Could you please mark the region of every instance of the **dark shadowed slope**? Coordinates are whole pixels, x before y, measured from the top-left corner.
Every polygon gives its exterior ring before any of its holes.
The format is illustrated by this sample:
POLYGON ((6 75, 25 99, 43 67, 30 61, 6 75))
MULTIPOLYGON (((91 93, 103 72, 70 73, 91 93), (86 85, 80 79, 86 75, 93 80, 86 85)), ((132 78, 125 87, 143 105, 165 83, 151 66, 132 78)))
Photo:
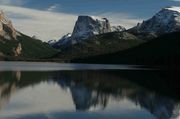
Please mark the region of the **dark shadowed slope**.
POLYGON ((0 60, 6 60, 23 59, 36 59, 47 58, 51 57, 57 53, 57 51, 49 45, 48 44, 36 39, 34 39, 30 37, 23 34, 20 35, 16 37, 18 38, 16 40, 12 40, 2 39, 0 41, 0 55, 1 59, 0 60))
POLYGON ((143 41, 139 39, 135 36, 129 33, 125 32, 110 32, 112 33, 107 33, 90 37, 87 39, 73 45, 66 46, 62 46, 59 48, 60 52, 59 54, 55 56, 56 58, 67 59, 82 58, 99 55, 120 51, 136 46, 144 42, 145 41, 143 41))
POLYGON ((175 32, 177 33, 172 33, 164 35, 158 38, 152 40, 148 42, 132 48, 114 53, 92 57, 81 59, 72 60, 72 62, 94 63, 100 63, 119 64, 136 64, 155 65, 167 65, 176 66, 179 64, 180 58, 180 32, 175 32))

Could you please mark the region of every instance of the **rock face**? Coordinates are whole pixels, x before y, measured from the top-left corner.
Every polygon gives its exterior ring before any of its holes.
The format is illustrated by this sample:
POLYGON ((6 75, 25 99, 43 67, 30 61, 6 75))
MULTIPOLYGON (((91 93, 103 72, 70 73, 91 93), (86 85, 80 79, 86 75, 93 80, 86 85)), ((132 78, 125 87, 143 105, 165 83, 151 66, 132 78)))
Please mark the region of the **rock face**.
POLYGON ((73 34, 69 33, 65 35, 59 40, 59 43, 58 41, 56 45, 58 45, 58 46, 67 44, 71 41, 71 37, 72 35, 73 34))
POLYGON ((21 43, 18 43, 17 47, 13 49, 14 55, 14 56, 18 56, 21 55, 22 50, 21 43))
POLYGON ((55 40, 49 40, 47 43, 52 46, 53 45, 58 42, 55 40))
POLYGON ((0 37, 3 38, 10 40, 11 39, 16 39, 16 37, 17 33, 13 26, 11 21, 6 18, 4 12, 2 11, 0 11, 0 37))
POLYGON ((70 33, 67 34, 62 37, 62 38, 57 41, 56 40, 52 40, 48 41, 48 45, 49 44, 55 48, 57 48, 57 49, 61 46, 66 46, 74 43, 73 42, 73 41, 77 42, 74 40, 72 40, 71 35, 70 33))
POLYGON ((137 23, 139 24, 130 30, 133 30, 133 32, 140 33, 144 33, 153 34, 150 36, 154 35, 158 35, 157 36, 167 33, 169 33, 179 31, 180 31, 180 7, 167 7, 169 8, 164 8, 159 12, 153 16, 153 17, 146 21, 141 22, 143 23, 137 23))
POLYGON ((72 35, 72 39, 77 39, 82 38, 80 39, 85 39, 91 36, 105 33, 110 32, 111 32, 111 27, 109 22, 108 19, 104 18, 100 18, 91 16, 79 16, 74 28, 72 35))
MULTIPOLYGON (((16 36, 20 33, 17 33, 17 32, 13 26, 11 21, 7 18, 6 17, 3 11, 1 9, 0 14, 0 41, 1 39, 10 40, 16 40, 16 42, 18 42, 16 37, 18 37, 16 36)), ((14 43, 14 46, 13 47, 9 47, 10 50, 11 48, 12 54, 10 55, 14 56, 18 56, 20 55, 22 50, 21 43, 17 43, 16 47, 14 43)), ((4 41, 3 43, 5 43, 4 41)))
POLYGON ((126 31, 126 28, 122 26, 112 26, 111 28, 112 32, 119 32, 126 31))

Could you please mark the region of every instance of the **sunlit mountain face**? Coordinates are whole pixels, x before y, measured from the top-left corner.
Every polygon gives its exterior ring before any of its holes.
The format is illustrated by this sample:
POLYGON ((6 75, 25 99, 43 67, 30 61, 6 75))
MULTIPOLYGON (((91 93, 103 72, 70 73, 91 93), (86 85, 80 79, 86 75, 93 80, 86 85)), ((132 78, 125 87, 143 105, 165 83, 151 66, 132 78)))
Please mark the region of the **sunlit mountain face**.
POLYGON ((149 18, 158 11, 163 8, 169 6, 179 6, 180 2, 177 0, 158 0, 154 1, 134 0, 133 1, 129 0, 116 0, 112 1, 106 0, 90 0, 92 1, 84 0, 75 0, 77 1, 71 0, 45 0, 47 1, 39 0, 15 0, 17 1, 11 0, 0 0, 0 9, 3 9, 12 20, 17 28, 18 29, 23 32, 30 36, 34 36, 34 35, 43 40, 46 41, 54 39, 60 39, 64 35, 68 33, 72 33, 73 28, 78 15, 92 15, 96 16, 105 17, 109 19, 113 25, 121 25, 127 28, 134 27, 137 23, 149 18), (33 30, 36 29, 36 31, 33 30))

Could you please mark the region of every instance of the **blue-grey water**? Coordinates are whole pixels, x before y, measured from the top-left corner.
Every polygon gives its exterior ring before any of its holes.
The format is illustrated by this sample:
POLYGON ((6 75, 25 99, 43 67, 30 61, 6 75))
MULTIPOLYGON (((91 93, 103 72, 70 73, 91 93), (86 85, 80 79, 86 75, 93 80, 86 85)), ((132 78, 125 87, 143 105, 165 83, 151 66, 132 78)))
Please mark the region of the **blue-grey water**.
POLYGON ((168 72, 160 72, 155 70, 151 70, 136 68, 136 66, 116 65, 101 65, 79 64, 69 64, 47 63, 42 63, 10 62, 0 62, 0 119, 77 119, 149 119, 179 119, 180 107, 180 102, 176 96, 175 88, 178 88, 173 83, 168 81, 167 77, 172 75, 166 75, 168 72))
MULTIPOLYGON (((123 70, 127 70, 132 69, 130 70, 135 70, 140 69, 136 66, 138 65, 117 65, 111 64, 107 65, 101 64, 80 64, 64 63, 57 63, 45 62, 47 63, 39 62, 5 62, 1 61, 0 64, 0 71, 15 71, 19 70, 24 71, 51 71, 74 70, 113 70, 119 70, 119 69, 123 70)), ((143 70, 149 70, 145 68, 144 68, 143 70)))

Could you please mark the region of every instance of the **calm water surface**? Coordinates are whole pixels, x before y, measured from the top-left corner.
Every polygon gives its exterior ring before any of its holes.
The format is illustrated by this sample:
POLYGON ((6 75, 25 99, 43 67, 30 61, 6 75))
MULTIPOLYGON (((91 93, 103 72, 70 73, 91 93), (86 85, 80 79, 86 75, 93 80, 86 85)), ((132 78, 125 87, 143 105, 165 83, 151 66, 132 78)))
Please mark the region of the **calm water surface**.
POLYGON ((111 65, 66 64, 48 63, 35 63, 13 62, 0 62, 0 119, 77 119, 149 119, 180 119, 180 102, 177 96, 178 92, 178 85, 174 84, 175 79, 174 72, 170 72, 135 68, 135 66, 111 65))

